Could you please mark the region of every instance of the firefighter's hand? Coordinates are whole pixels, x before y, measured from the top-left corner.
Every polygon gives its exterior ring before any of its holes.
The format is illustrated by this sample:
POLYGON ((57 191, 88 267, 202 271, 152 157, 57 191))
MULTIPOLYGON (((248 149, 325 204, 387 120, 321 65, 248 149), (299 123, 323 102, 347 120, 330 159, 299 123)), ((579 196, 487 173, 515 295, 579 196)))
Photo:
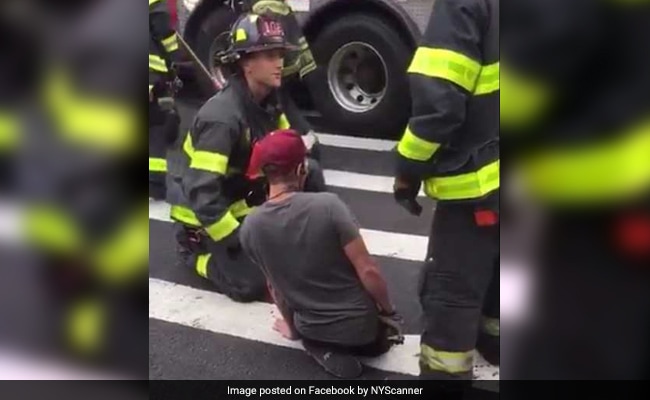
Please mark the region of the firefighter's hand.
POLYGON ((397 177, 394 182, 393 190, 395 201, 413 215, 418 216, 422 213, 422 206, 418 203, 416 199, 420 189, 421 184, 420 182, 397 177))

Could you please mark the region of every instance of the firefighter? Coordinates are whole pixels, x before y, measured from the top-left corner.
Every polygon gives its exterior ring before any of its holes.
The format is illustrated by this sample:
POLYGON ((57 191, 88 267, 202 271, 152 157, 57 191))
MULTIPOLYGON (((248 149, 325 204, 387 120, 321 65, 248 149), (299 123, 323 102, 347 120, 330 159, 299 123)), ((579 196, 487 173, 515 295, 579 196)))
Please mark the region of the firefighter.
MULTIPOLYGON (((230 48, 220 55, 222 62, 234 64, 235 75, 230 77, 225 88, 212 97, 198 112, 177 154, 173 155, 167 199, 171 205, 171 218, 175 221, 181 262, 212 282, 217 291, 241 302, 259 300, 267 297, 265 280, 261 271, 242 253, 238 238, 240 223, 253 207, 264 202, 266 193, 262 185, 248 181, 245 176, 253 143, 275 129, 288 127, 288 121, 278 99, 278 89, 281 84, 281 71, 284 52, 293 47, 286 42, 281 23, 269 17, 249 13, 241 15, 232 27, 230 48)), ((323 191, 325 187, 322 171, 313 160, 307 184, 311 191, 323 191)))
POLYGON ((165 176, 167 169, 166 153, 168 148, 176 139, 180 121, 175 110, 173 96, 180 83, 174 72, 175 64, 179 57, 179 46, 176 34, 172 28, 166 0, 149 0, 149 189, 150 197, 158 200, 165 198, 165 176))
POLYGON ((421 338, 420 379, 467 381, 472 378, 473 350, 478 348, 489 362, 499 364, 499 292, 498 288, 499 230, 499 30, 499 0, 437 0, 422 40, 408 69, 413 101, 413 114, 397 147, 397 164, 394 191, 395 200, 412 214, 419 215, 421 207, 415 199, 422 185, 426 194, 437 202, 419 294, 425 320, 425 328, 421 338))
POLYGON ((302 114, 291 97, 287 84, 300 80, 304 82, 307 88, 314 86, 309 82, 316 76, 312 72, 316 70, 317 66, 308 43, 301 30, 295 15, 289 4, 283 0, 255 0, 251 12, 260 15, 268 14, 277 19, 282 23, 288 42, 297 47, 295 51, 290 51, 285 54, 283 69, 283 85, 280 89, 281 101, 288 119, 291 123, 293 129, 300 133, 308 146, 311 158, 320 160, 319 141, 311 125, 302 114))
POLYGON ((508 68, 502 71, 501 79, 507 82, 501 97, 502 139, 510 142, 508 158, 518 161, 511 166, 521 178, 522 188, 542 214, 536 261, 535 322, 522 341, 524 345, 516 354, 510 379, 579 380, 643 380, 648 378, 650 322, 649 270, 650 253, 650 122, 647 115, 650 59, 645 50, 650 33, 648 3, 593 2, 589 1, 547 2, 522 1, 503 9, 515 17, 503 25, 501 54, 508 68), (522 26, 513 22, 525 15, 536 15, 535 23, 522 26), (527 46, 515 46, 522 38, 527 46), (557 14, 567 17, 558 21, 557 14))
POLYGON ((144 38, 139 32, 142 19, 146 13, 143 3, 126 0, 75 2, 74 7, 59 9, 44 3, 48 23, 42 25, 45 54, 35 104, 30 103, 29 112, 21 133, 25 137, 18 163, 21 189, 25 203, 24 227, 27 240, 44 262, 41 266, 47 295, 47 317, 53 319, 62 343, 78 357, 116 365, 124 370, 131 370, 143 376, 146 372, 146 330, 142 325, 146 312, 146 281, 148 261, 148 207, 137 190, 142 183, 132 177, 141 162, 141 144, 145 130, 145 115, 141 108, 142 86, 136 72, 141 66, 144 38))

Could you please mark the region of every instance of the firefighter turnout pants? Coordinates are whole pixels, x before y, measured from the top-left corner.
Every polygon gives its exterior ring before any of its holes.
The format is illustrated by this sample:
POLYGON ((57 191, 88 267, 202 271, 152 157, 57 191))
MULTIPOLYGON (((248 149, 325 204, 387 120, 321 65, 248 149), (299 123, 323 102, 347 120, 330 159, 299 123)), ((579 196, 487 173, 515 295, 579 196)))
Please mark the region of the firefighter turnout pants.
POLYGON ((164 199, 166 190, 165 179, 166 179, 167 165, 166 154, 169 147, 174 141, 178 135, 179 123, 180 122, 176 112, 163 110, 156 102, 151 102, 149 106, 149 196, 158 199, 164 199))
POLYGON ((214 241, 196 229, 175 222, 175 232, 178 248, 179 261, 183 267, 192 269, 200 276, 211 281, 216 291, 227 296, 233 300, 239 302, 263 301, 268 300, 266 279, 260 267, 254 264, 241 248, 234 249, 226 248, 223 244, 214 241))
MULTIPOLYGON (((425 321, 425 328, 421 338, 420 378, 436 380, 472 380, 473 354, 482 335, 486 339, 482 342, 497 347, 491 351, 498 354, 499 332, 499 231, 498 214, 493 206, 467 203, 463 204, 439 201, 434 216, 426 261, 424 267, 419 294, 425 321)), ((498 198, 498 190, 485 203, 493 202, 494 197, 498 198)))

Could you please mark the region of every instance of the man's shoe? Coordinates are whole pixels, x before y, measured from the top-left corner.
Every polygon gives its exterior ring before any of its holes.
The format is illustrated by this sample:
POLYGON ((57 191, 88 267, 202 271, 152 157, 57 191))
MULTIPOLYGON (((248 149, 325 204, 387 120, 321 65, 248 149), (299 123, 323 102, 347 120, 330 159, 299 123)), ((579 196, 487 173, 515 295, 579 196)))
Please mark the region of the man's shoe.
POLYGON ((309 355, 329 373, 337 378, 346 379, 353 379, 359 377, 362 373, 363 369, 361 363, 353 356, 335 352, 323 347, 317 347, 303 342, 305 349, 309 355))

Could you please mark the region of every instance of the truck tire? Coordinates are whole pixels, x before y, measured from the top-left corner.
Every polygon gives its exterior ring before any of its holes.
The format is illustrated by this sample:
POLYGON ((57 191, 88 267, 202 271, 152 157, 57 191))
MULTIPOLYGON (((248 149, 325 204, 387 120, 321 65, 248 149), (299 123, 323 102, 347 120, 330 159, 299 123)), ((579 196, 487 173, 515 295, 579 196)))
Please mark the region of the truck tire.
MULTIPOLYGON (((237 15, 230 7, 219 6, 208 13, 201 21, 194 40, 193 41, 193 50, 205 67, 215 75, 216 70, 214 60, 214 56, 217 51, 217 38, 225 32, 229 32, 231 25, 235 22, 237 15)), ((202 87, 203 94, 210 96, 214 92, 212 88, 206 87, 202 87)))
POLYGON ((312 49, 319 66, 311 82, 310 88, 315 107, 323 115, 323 124, 331 124, 325 128, 354 134, 390 139, 398 139, 401 135, 410 115, 410 104, 409 85, 406 73, 413 51, 392 25, 380 17, 360 14, 346 16, 324 28, 316 37, 312 45, 312 49))

